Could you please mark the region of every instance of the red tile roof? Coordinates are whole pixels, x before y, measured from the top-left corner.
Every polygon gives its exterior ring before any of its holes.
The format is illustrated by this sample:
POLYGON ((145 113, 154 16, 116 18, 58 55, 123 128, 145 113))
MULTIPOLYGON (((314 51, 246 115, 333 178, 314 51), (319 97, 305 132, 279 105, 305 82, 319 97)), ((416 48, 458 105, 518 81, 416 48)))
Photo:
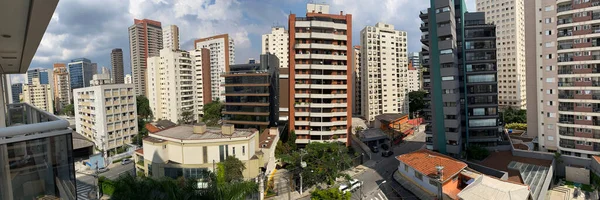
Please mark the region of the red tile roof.
POLYGON ((592 157, 596 162, 600 163, 600 156, 593 155, 592 157))
POLYGON ((410 153, 401 155, 396 157, 400 162, 404 163, 419 172, 430 177, 437 177, 437 171, 436 166, 440 165, 444 167, 443 170, 442 182, 445 182, 453 177, 462 170, 467 167, 467 164, 449 157, 442 154, 425 149, 421 149, 410 153))
POLYGON ((143 148, 141 148, 136 150, 135 151, 135 152, 143 155, 143 148))

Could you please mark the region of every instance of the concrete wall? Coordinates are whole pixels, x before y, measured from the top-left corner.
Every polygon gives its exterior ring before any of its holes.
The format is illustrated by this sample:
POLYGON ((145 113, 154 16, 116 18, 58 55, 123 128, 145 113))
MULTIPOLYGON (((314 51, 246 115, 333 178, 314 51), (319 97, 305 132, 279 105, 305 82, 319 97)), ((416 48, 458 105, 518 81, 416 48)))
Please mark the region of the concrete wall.
POLYGON ((590 181, 590 170, 585 168, 575 167, 567 166, 565 167, 566 175, 566 180, 578 183, 587 184, 589 185, 590 181))
POLYGON ((464 160, 460 160, 463 162, 467 163, 468 167, 482 173, 486 175, 492 176, 498 178, 502 180, 508 180, 508 173, 506 172, 494 169, 481 165, 471 162, 464 160))
POLYGON ((483 147, 489 150, 490 151, 508 151, 512 149, 512 145, 500 145, 496 146, 488 147, 483 147))
POLYGON ((352 144, 353 147, 357 147, 361 149, 370 160, 371 158, 371 153, 369 147, 365 145, 365 144, 361 142, 359 138, 358 138, 353 134, 351 134, 352 142, 351 140, 352 144))
POLYGON ((593 172, 597 174, 597 175, 600 174, 600 163, 594 159, 592 159, 591 164, 592 173, 593 172))
POLYGON ((553 160, 548 172, 543 183, 542 189, 539 194, 537 199, 542 200, 544 200, 547 194, 549 188, 554 178, 555 171, 554 171, 556 168, 556 162, 553 160))
POLYGON ((438 193, 438 187, 429 183, 429 177, 423 174, 422 179, 418 179, 415 175, 415 170, 409 166, 406 169, 404 163, 400 162, 399 166, 398 167, 398 172, 402 173, 405 177, 409 178, 412 182, 418 184, 416 186, 428 192, 433 195, 437 195, 438 193))

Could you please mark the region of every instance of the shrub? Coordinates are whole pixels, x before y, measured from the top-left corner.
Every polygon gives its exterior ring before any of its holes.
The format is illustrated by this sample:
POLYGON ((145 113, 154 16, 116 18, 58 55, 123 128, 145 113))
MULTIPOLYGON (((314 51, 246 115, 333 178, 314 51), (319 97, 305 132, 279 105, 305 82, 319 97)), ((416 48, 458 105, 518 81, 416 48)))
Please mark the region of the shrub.
POLYGON ((508 124, 504 127, 507 129, 525 130, 527 129, 527 124, 525 123, 512 123, 508 124))

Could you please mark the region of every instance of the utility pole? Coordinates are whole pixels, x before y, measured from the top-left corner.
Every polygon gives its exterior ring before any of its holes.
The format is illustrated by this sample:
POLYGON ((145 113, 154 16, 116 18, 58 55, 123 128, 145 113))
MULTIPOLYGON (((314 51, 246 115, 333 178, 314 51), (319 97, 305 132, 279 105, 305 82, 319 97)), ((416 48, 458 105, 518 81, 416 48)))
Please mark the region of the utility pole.
POLYGON ((261 171, 261 174, 260 172, 258 179, 259 177, 259 200, 264 200, 265 192, 264 187, 265 189, 264 184, 264 174, 262 173, 265 173, 261 171))
POLYGON ((100 188, 99 179, 98 166, 98 162, 97 160, 95 165, 96 167, 95 173, 96 183, 96 198, 99 199, 100 199, 100 188))
POLYGON ((301 160, 300 164, 301 170, 299 174, 300 178, 300 190, 299 192, 301 196, 303 193, 303 180, 302 176, 303 168, 304 168, 308 165, 307 164, 306 162, 303 162, 303 157, 305 154, 305 150, 303 149, 301 149, 301 154, 300 152, 301 160))

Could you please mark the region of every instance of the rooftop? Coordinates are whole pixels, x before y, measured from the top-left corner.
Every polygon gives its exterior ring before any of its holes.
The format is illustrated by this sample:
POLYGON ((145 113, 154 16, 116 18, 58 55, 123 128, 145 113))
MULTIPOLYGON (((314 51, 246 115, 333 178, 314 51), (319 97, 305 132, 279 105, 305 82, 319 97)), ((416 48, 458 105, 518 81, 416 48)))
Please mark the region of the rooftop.
POLYGON ((528 188, 526 185, 513 183, 501 180, 484 175, 477 178, 474 182, 470 184, 461 191, 457 196, 461 199, 467 199, 490 200, 500 199, 505 200, 524 200, 528 199, 530 193, 528 188))
POLYGON ((370 128, 359 132, 359 136, 361 139, 362 140, 368 140, 377 139, 388 138, 386 134, 384 133, 382 129, 378 128, 370 128))
POLYGON ((201 134, 197 134, 193 132, 193 125, 179 125, 153 133, 158 136, 161 136, 175 139, 186 140, 204 140, 215 139, 236 138, 247 137, 251 136, 257 132, 259 132, 255 129, 235 129, 231 135, 226 135, 222 134, 222 129, 213 127, 207 127, 205 132, 201 134))
POLYGON ((387 114, 382 114, 375 117, 376 120, 382 121, 391 122, 403 117, 408 116, 408 114, 396 113, 385 113, 387 114))
POLYGON ((168 120, 159 120, 159 121, 148 123, 145 126, 146 129, 151 133, 153 133, 166 129, 176 126, 176 124, 168 120))
POLYGON ((509 165, 512 161, 534 165, 549 167, 553 161, 549 160, 545 160, 514 156, 512 155, 511 151, 500 151, 498 152, 491 152, 487 158, 482 161, 477 161, 476 163, 480 164, 487 167, 507 172, 509 176, 508 180, 515 182, 522 183, 526 183, 522 179, 518 170, 509 169, 509 165))
MULTIPOLYGON (((265 129, 262 134, 261 134, 259 139, 260 147, 263 148, 267 148, 265 149, 271 148, 275 139, 279 136, 277 135, 271 135, 270 130, 271 129, 265 129)), ((280 132, 276 131, 274 132, 277 134, 280 132)))
POLYGON ((467 167, 467 164, 449 157, 442 154, 425 149, 421 149, 410 153, 401 155, 396 157, 400 162, 404 163, 419 172, 430 177, 437 177, 437 171, 436 166, 443 166, 442 181, 443 183, 450 179, 459 172, 467 167))
POLYGON ((80 134, 75 131, 72 132, 72 137, 73 149, 79 149, 89 147, 93 147, 94 145, 94 143, 80 134))

